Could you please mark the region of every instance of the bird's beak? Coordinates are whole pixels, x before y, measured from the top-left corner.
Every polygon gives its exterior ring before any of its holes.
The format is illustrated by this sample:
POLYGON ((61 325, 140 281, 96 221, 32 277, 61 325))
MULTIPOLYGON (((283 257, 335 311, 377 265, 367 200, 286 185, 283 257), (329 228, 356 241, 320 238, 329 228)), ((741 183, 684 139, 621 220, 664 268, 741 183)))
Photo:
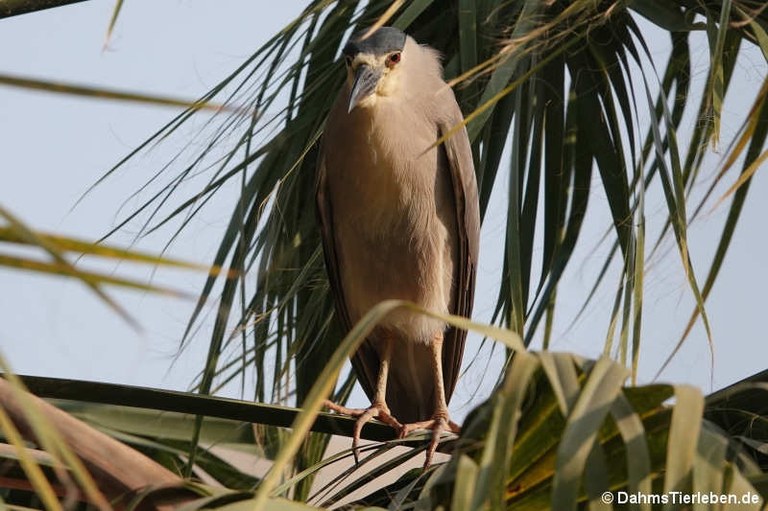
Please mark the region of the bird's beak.
POLYGON ((360 64, 355 71, 355 75, 349 99, 348 108, 349 113, 366 97, 373 93, 382 74, 381 70, 364 64, 360 64))

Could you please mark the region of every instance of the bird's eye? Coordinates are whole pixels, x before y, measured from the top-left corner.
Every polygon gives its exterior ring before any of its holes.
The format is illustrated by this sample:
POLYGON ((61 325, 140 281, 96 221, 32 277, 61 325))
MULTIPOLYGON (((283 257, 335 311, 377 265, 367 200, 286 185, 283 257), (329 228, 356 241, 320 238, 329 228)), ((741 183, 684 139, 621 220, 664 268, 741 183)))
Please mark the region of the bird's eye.
POLYGON ((400 62, 401 58, 401 54, 400 52, 396 52, 391 54, 387 57, 387 66, 392 67, 400 62))

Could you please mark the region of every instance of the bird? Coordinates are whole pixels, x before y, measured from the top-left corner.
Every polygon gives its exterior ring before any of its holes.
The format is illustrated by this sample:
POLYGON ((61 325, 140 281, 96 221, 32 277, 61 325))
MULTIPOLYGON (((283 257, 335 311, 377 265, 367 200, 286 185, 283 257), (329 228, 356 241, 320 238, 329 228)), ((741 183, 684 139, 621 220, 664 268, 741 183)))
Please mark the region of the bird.
MULTIPOLYGON (((316 179, 316 203, 325 263, 337 314, 346 333, 376 304, 387 299, 408 300, 429 311, 471 317, 479 246, 480 219, 477 186, 471 146, 454 93, 445 82, 439 52, 394 27, 381 27, 369 34, 365 30, 352 35, 342 52, 347 77, 328 115, 320 147, 316 179)), ((423 467, 428 469, 442 433, 460 433, 460 427, 450 419, 448 405, 461 369, 466 331, 404 307, 391 312, 370 333, 351 357, 353 368, 372 405, 365 409, 352 409, 327 401, 326 406, 336 412, 357 417, 353 437, 353 452, 356 458, 362 427, 373 417, 393 427, 401 438, 420 428, 433 431, 423 467)))

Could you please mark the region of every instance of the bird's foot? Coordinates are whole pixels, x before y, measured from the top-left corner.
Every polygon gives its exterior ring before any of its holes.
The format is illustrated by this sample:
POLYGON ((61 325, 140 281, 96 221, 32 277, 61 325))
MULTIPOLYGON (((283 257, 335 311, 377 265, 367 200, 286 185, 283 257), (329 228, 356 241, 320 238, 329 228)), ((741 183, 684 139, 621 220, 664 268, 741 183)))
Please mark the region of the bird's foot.
POLYGON ((403 438, 414 431, 423 429, 432 430, 432 437, 426 453, 426 457, 423 469, 427 470, 430 466, 439 441, 443 433, 447 432, 456 434, 460 433, 461 429, 459 425, 449 419, 446 415, 440 414, 436 414, 432 419, 403 425, 400 431, 400 438, 403 438))
POLYGON ((337 413, 353 417, 357 417, 353 433, 353 442, 352 447, 355 464, 359 463, 359 442, 363 426, 374 418, 389 425, 397 431, 398 435, 402 437, 402 432, 403 426, 391 413, 386 403, 380 402, 373 402, 370 407, 364 409, 352 408, 348 408, 327 400, 323 403, 325 407, 337 413))

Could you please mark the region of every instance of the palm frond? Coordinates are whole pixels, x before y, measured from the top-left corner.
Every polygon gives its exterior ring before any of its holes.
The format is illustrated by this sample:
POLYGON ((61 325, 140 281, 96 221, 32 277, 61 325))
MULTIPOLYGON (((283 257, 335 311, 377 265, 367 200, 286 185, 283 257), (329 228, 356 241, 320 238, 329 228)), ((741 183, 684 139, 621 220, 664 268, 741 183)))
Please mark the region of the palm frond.
MULTIPOLYGON (((761 479, 762 473, 752 458, 739 450, 716 428, 701 420, 704 401, 698 391, 690 387, 663 385, 624 387, 621 383, 628 374, 626 369, 605 358, 593 362, 562 354, 531 354, 516 370, 510 367, 503 385, 486 404, 480 406, 468 417, 462 437, 445 469, 433 475, 435 480, 430 491, 411 497, 430 508, 453 503, 467 503, 458 509, 552 509, 576 509, 583 505, 599 503, 606 492, 618 499, 618 495, 657 494, 674 491, 685 493, 711 491, 720 494, 755 491, 748 481, 752 478, 761 479), (503 431, 495 427, 505 402, 512 407, 512 431, 503 431), (506 457, 498 455, 502 438, 513 446, 506 457), (519 383, 524 383, 525 399, 517 397, 519 383), (665 404, 674 395, 675 405, 665 404), (464 493, 468 487, 472 489, 471 497, 464 493), (531 369, 518 373, 526 365, 531 369), (505 386, 515 392, 504 392, 505 386)), ((758 501, 753 508, 760 509, 758 501)))
POLYGON ((0 6, 0 18, 4 18, 31 13, 52 8, 56 8, 72 4, 81 2, 86 0, 4 0, 0 6))
MULTIPOLYGON (((608 318, 605 352, 618 356, 636 372, 643 322, 643 285, 646 261, 655 254, 663 236, 673 233, 681 268, 696 305, 695 315, 710 332, 705 303, 722 258, 715 260, 703 288, 693 263, 688 232, 691 191, 704 179, 701 169, 708 146, 719 143, 723 101, 731 87, 736 56, 743 44, 758 44, 766 55, 768 15, 759 2, 634 1, 472 2, 333 2, 315 0, 199 102, 241 107, 209 118, 196 138, 182 142, 186 149, 147 179, 153 194, 115 228, 136 224, 143 233, 167 228, 171 241, 230 182, 241 190, 212 264, 240 276, 239 282, 212 276, 205 283, 182 342, 183 347, 208 310, 216 311, 206 363, 197 388, 204 394, 253 370, 256 374, 255 400, 303 404, 333 354, 340 337, 328 291, 312 204, 316 147, 329 106, 344 77, 335 60, 349 32, 373 25, 386 13, 391 23, 443 52, 446 77, 453 79, 472 140, 483 215, 487 213, 491 192, 507 177, 506 229, 494 320, 522 334, 527 345, 542 337, 549 338, 557 309, 557 287, 570 266, 586 220, 595 217, 592 197, 597 186, 605 196, 611 220, 605 240, 612 245, 590 299, 604 282, 615 281, 615 301, 608 318), (709 46, 707 76, 698 106, 692 104, 690 40, 702 32, 709 46), (671 53, 663 66, 651 50, 641 16, 669 32, 671 53), (667 211, 658 229, 642 209, 650 193, 663 198, 667 211), (196 175, 207 176, 205 187, 187 196, 180 196, 181 185, 196 175), (684 115, 695 115, 698 120, 687 140, 679 139, 684 115), (646 232, 661 233, 646 249, 646 232), (277 366, 271 371, 265 361, 271 359, 277 366)), ((197 113, 188 108, 104 175, 108 178, 135 155, 181 134, 179 129, 197 113)), ((307 452, 317 456, 325 440, 313 438, 307 452)), ((754 128, 746 138, 762 147, 762 131, 754 128)), ((734 215, 725 230, 732 233, 740 208, 734 201, 734 215)), ((335 397, 344 398, 350 389, 345 384, 335 397)), ((729 241, 725 238, 718 253, 724 257, 729 241)), ((753 112, 745 126, 757 126, 753 112)))
POLYGON ((70 95, 103 100, 120 101, 178 108, 185 108, 193 110, 208 110, 216 112, 223 110, 236 110, 236 107, 225 107, 208 102, 203 102, 165 96, 152 95, 144 93, 70 83, 53 80, 44 80, 16 75, 0 74, 0 85, 28 90, 32 90, 50 93, 70 95))
MULTIPOLYGON (((754 495, 751 509, 759 509, 766 489, 763 474, 765 431, 766 390, 762 373, 705 398, 693 387, 668 385, 624 386, 629 370, 605 357, 594 361, 556 352, 518 352, 506 372, 504 381, 488 400, 469 414, 460 439, 444 444, 452 459, 425 472, 416 469, 366 496, 358 496, 366 484, 420 455, 429 441, 429 434, 365 447, 369 454, 358 467, 349 468, 317 488, 311 500, 324 509, 345 501, 356 507, 362 506, 470 509, 552 509, 574 509, 601 501, 607 493, 619 500, 629 495, 716 494, 754 495)), ((226 419, 207 418, 203 442, 208 447, 198 455, 198 475, 226 488, 187 483, 184 493, 172 493, 192 507, 227 508, 232 505, 266 509, 310 509, 281 498, 313 473, 351 456, 342 452, 275 487, 262 484, 253 492, 257 479, 238 468, 231 457, 236 454, 263 457, 265 452, 254 449, 252 430, 241 422, 231 408, 222 412, 211 406, 204 412, 230 416, 226 419)), ((194 418, 164 411, 155 391, 130 389, 143 411, 59 400, 57 404, 106 433, 178 471, 187 449, 194 418)), ((335 367, 365 330, 365 321, 335 357, 335 367)), ((160 499, 163 491, 181 492, 183 488, 143 491, 138 497, 160 499)), ((291 439, 302 438, 307 421, 297 420, 291 439)), ((31 380, 34 388, 52 390, 52 382, 31 380)), ((366 318, 372 322, 388 308, 382 306, 366 318)), ((317 411, 310 406, 299 417, 310 417, 317 411)), ((211 398, 189 395, 189 400, 203 402, 211 398)), ((280 473, 280 465, 270 464, 272 474, 280 473)), ((329 385, 319 382, 316 389, 330 390, 329 385)), ((49 463, 43 455, 34 454, 41 463, 49 463)), ((126 390, 111 385, 118 395, 126 390)), ((88 383, 79 388, 88 391, 88 383)))
POLYGON ((84 269, 77 261, 81 258, 88 256, 108 261, 126 261, 140 264, 184 269, 205 270, 212 275, 221 275, 220 269, 170 259, 111 246, 94 243, 78 239, 38 232, 32 229, 9 211, 0 206, 0 246, 3 250, 0 254, 0 266, 50 275, 63 276, 79 280, 94 292, 99 298, 137 329, 138 324, 105 290, 106 285, 182 297, 187 296, 184 292, 134 279, 116 276, 112 274, 84 269), (33 251, 42 252, 42 257, 30 255, 33 251))

